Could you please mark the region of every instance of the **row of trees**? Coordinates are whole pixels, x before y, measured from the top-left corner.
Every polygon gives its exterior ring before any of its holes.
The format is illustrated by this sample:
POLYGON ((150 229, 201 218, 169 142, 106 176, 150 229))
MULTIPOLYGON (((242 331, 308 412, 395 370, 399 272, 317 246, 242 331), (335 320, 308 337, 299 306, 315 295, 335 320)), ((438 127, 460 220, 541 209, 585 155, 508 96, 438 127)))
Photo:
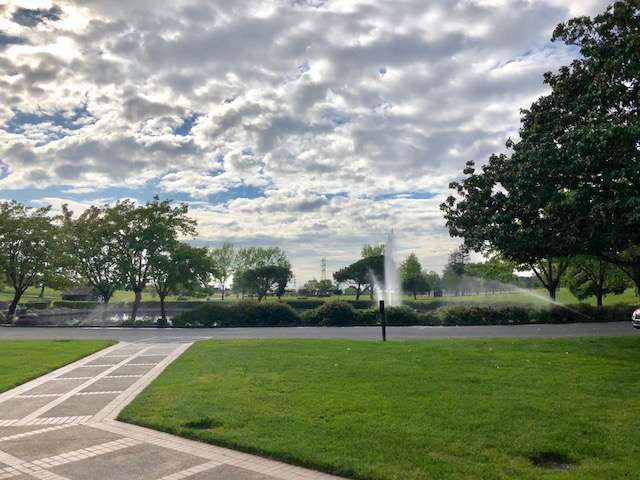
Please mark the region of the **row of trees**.
POLYGON ((90 207, 76 217, 65 205, 61 216, 52 215, 49 207, 33 209, 16 202, 0 202, 0 270, 15 293, 6 313, 12 317, 22 296, 29 287, 36 285, 89 285, 108 304, 116 290, 127 289, 135 294, 130 318, 135 321, 144 290, 151 286, 159 295, 163 320, 165 316, 165 300, 170 295, 187 292, 206 292, 212 281, 218 281, 223 293, 232 276, 239 291, 255 294, 259 300, 271 292, 281 295, 291 277, 291 266, 284 251, 278 248, 251 247, 237 250, 228 243, 219 249, 209 250, 184 243, 180 238, 196 236, 196 222, 188 216, 188 207, 183 204, 177 205, 155 198, 143 206, 128 200, 119 202, 112 206, 90 207))
POLYGON ((552 40, 580 47, 581 57, 557 72, 544 74, 551 93, 540 98, 524 111, 518 140, 508 140, 506 154, 495 154, 478 170, 472 161, 468 163, 462 180, 451 184, 455 192, 442 206, 450 234, 463 238, 466 248, 490 255, 497 255, 533 272, 553 299, 565 275, 573 268, 578 269, 575 278, 589 279, 601 294, 615 286, 615 273, 621 271, 640 289, 640 87, 640 52, 638 36, 640 29, 640 4, 635 0, 623 0, 615 3, 595 18, 581 17, 559 25, 554 32, 552 40))

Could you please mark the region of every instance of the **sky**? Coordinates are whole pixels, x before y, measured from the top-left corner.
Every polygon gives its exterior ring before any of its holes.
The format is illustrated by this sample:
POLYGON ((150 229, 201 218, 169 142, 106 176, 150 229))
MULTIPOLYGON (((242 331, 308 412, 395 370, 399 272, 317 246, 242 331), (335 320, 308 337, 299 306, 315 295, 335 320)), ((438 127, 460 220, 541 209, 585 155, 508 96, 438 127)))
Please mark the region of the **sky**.
POLYGON ((414 251, 426 269, 440 271, 459 240, 449 238, 439 207, 468 159, 482 164, 491 153, 503 151, 506 139, 516 138, 521 110, 546 91, 541 74, 569 63, 578 54, 575 49, 549 41, 555 25, 577 15, 592 15, 604 10, 609 2, 598 0, 159 0, 0 1, 0 199, 14 199, 36 206, 69 204, 74 212, 127 197, 143 203, 155 195, 190 204, 190 214, 198 220, 197 244, 216 247, 227 240, 237 245, 277 245, 288 251, 298 284, 320 275, 321 258, 326 256, 329 274, 357 259, 363 244, 383 242, 391 228, 396 233, 400 258, 414 251))

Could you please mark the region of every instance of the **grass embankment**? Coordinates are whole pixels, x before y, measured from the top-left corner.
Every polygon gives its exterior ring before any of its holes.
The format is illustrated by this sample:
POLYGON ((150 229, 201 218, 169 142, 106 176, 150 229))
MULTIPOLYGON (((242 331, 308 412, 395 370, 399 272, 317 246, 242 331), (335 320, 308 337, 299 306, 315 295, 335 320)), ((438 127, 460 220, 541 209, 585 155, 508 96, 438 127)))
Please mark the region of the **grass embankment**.
POLYGON ((379 343, 364 341, 207 341, 196 344, 174 363, 121 414, 121 419, 203 441, 244 450, 338 474, 363 479, 592 479, 633 478, 640 469, 640 337, 622 338, 588 338, 553 340, 444 340, 379 343))
POLYGON ((45 340, 0 340, 0 392, 5 391, 84 357, 113 344, 109 341, 67 341, 45 340))

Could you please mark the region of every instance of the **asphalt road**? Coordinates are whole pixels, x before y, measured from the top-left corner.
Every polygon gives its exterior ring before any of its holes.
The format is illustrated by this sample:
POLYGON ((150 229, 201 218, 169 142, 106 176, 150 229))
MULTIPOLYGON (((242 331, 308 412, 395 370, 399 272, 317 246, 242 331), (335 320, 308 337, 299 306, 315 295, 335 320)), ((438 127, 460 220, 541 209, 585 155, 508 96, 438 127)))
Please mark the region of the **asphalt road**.
MULTIPOLYGON (((250 328, 193 329, 119 328, 33 327, 0 327, 0 339, 107 339, 134 342, 187 342, 204 339, 263 338, 336 338, 359 339, 380 339, 380 327, 348 327, 250 328)), ((461 338, 545 338, 583 336, 621 336, 640 335, 640 330, 634 330, 629 322, 617 322, 613 323, 582 323, 558 325, 473 326, 457 327, 388 327, 386 336, 391 340, 414 339, 461 338)))

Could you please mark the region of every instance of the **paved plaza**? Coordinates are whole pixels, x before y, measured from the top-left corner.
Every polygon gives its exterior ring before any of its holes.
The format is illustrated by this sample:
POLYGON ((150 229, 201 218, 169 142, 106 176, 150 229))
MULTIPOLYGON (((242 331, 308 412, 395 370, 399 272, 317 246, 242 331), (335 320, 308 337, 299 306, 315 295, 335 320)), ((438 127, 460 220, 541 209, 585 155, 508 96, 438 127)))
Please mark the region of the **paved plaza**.
POLYGON ((270 480, 279 479, 318 480, 338 479, 332 476, 234 451, 184 439, 167 434, 119 422, 114 419, 124 407, 170 363, 190 346, 188 342, 150 340, 136 343, 123 342, 0 395, 0 479, 83 480, 113 479, 120 480, 270 480))

